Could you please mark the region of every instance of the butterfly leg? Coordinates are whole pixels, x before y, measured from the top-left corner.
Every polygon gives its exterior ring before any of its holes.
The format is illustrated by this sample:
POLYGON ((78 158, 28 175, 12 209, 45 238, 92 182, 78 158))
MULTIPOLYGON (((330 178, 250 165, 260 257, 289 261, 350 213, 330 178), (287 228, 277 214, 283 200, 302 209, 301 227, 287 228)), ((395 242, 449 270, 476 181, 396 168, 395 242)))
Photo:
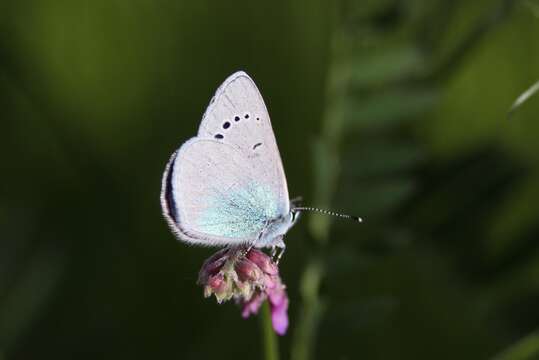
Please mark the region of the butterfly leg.
POLYGON ((282 256, 284 255, 285 249, 287 247, 283 247, 279 249, 281 250, 280 251, 275 262, 278 265, 282 256))
POLYGON ((254 246, 255 245, 251 244, 247 246, 243 248, 243 249, 241 253, 241 257, 245 257, 251 250, 254 246))
POLYGON ((270 255, 272 259, 276 259, 275 258, 277 254, 277 246, 273 245, 271 248, 271 250, 270 255))
POLYGON ((284 237, 282 235, 278 240, 276 244, 274 246, 272 250, 272 254, 273 253, 273 249, 275 249, 275 254, 277 251, 277 249, 279 249, 279 253, 276 256, 272 255, 272 258, 276 259, 273 261, 278 265, 280 261, 280 260, 284 253, 286 248, 286 246, 283 240, 284 237))

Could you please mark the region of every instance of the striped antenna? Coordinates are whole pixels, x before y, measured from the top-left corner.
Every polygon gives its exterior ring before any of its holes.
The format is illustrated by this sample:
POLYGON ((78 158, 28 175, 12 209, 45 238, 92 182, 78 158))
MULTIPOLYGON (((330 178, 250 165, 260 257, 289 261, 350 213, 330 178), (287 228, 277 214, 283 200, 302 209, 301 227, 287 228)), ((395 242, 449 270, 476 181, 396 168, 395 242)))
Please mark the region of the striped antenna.
POLYGON ((318 212, 327 215, 344 218, 352 220, 360 223, 363 221, 362 218, 345 214, 337 213, 332 211, 311 207, 295 207, 290 211, 294 212, 299 211, 309 211, 318 212))

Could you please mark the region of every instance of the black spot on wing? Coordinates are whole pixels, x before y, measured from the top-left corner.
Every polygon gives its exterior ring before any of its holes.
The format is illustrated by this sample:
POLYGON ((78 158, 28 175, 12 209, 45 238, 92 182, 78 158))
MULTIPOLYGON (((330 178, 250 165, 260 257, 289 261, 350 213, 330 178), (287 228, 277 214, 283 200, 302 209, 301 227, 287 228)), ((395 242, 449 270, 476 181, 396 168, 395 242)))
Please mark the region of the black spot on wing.
POLYGON ((262 145, 262 143, 257 143, 253 146, 253 150, 254 150, 258 147, 262 145))
POLYGON ((225 137, 221 134, 216 134, 214 137, 217 139, 222 139, 225 137))

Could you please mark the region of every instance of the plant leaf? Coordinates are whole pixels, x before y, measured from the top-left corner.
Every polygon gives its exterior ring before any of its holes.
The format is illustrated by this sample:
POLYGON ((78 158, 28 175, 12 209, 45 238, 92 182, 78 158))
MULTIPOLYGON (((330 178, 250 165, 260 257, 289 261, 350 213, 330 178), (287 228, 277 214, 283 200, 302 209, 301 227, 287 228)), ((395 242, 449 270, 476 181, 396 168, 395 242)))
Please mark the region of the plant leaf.
POLYGON ((533 333, 525 337, 518 341, 500 354, 494 357, 493 360, 520 360, 537 359, 539 356, 539 332, 533 332, 533 333))
POLYGON ((514 113, 519 108, 531 97, 536 93, 539 91, 539 80, 536 82, 525 91, 519 96, 517 98, 512 105, 508 113, 508 117, 511 118, 511 117, 514 113))

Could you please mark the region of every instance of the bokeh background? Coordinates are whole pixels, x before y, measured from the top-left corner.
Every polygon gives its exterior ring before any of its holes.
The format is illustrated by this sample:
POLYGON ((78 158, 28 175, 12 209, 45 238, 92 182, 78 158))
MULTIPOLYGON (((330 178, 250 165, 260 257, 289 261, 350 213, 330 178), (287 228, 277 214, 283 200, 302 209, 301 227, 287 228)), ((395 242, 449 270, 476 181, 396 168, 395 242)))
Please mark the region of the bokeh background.
POLYGON ((539 2, 535 0, 369 0, 259 1, 102 0, 0 0, 0 359, 263 359, 259 318, 242 320, 235 304, 217 305, 213 299, 204 299, 196 281, 199 266, 215 250, 186 246, 175 241, 162 218, 159 203, 160 178, 168 157, 182 142, 195 134, 201 115, 218 85, 231 73, 242 68, 255 79, 266 100, 286 170, 291 196, 302 195, 305 203, 361 215, 366 221, 361 225, 307 214, 287 238, 288 249, 280 267, 291 298, 289 333, 278 340, 282 359, 537 359, 539 354, 539 195, 539 96, 529 98, 508 121, 507 114, 513 101, 539 78, 539 2))

